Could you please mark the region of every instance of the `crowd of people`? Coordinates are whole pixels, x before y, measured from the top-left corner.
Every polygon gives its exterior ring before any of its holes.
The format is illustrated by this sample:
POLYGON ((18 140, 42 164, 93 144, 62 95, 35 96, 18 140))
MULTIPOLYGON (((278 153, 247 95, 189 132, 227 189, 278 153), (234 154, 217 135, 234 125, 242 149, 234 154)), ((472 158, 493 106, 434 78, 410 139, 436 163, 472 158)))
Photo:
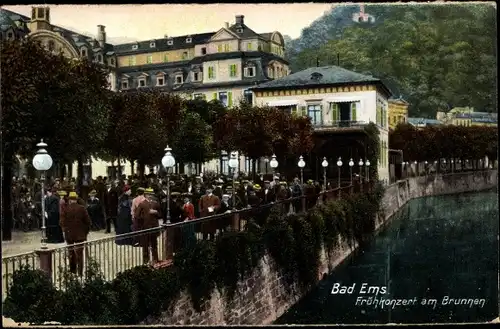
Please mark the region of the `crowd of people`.
MULTIPOLYGON (((74 244, 85 241, 90 231, 103 231, 110 234, 113 228, 117 235, 158 227, 160 222, 176 223, 250 207, 254 207, 289 198, 304 195, 315 201, 322 188, 319 183, 309 180, 303 185, 296 176, 288 183, 284 177, 272 176, 267 180, 261 174, 255 181, 242 178, 233 182, 232 178, 224 175, 209 177, 200 176, 172 175, 169 180, 152 174, 142 180, 135 176, 123 176, 118 179, 99 177, 89 186, 82 187, 77 190, 75 178, 47 179, 43 187, 46 222, 46 242, 74 244)), ((29 179, 25 175, 21 178, 15 178, 12 192, 15 221, 15 228, 26 230, 40 229, 41 225, 42 201, 42 186, 38 179, 29 179)), ((158 260, 156 239, 148 235, 116 239, 117 244, 143 246, 145 262, 149 259, 149 252, 151 248, 153 261, 158 260)), ((72 271, 81 271, 81 251, 70 254, 70 266, 72 271)), ((209 238, 214 235, 214 229, 206 225, 202 229, 203 235, 209 238)), ((299 200, 292 206, 300 207, 299 200)))

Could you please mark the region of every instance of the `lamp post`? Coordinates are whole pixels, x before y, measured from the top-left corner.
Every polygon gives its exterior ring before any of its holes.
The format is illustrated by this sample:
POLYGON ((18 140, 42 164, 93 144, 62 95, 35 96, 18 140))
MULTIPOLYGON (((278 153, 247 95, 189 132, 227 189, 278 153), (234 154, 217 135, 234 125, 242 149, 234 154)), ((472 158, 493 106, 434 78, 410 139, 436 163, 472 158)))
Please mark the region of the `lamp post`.
POLYGON ((303 159, 303 158, 302 154, 299 158, 298 165, 299 169, 300 167, 301 181, 301 185, 303 185, 303 168, 305 167, 305 163, 303 159))
POLYGON ((41 249, 47 249, 46 240, 46 226, 45 205, 44 198, 45 192, 44 190, 45 172, 51 168, 53 161, 51 157, 45 148, 48 146, 41 138, 41 142, 36 145, 39 149, 36 154, 33 158, 32 162, 33 166, 36 170, 40 171, 41 175, 40 179, 42 190, 41 196, 42 228, 42 234, 41 249))
POLYGON ((340 193, 341 181, 340 174, 341 168, 343 164, 341 158, 342 157, 339 157, 337 162, 338 172, 338 192, 340 197, 340 193))
POLYGON ((328 161, 327 161, 326 157, 324 157, 322 162, 322 166, 324 170, 324 178, 323 176, 324 182, 324 186, 323 190, 326 191, 327 177, 327 173, 326 173, 328 165, 328 161))
POLYGON ((447 170, 446 165, 446 161, 444 158, 442 162, 444 166, 444 169, 445 175, 447 170))
POLYGON ((172 149, 168 146, 165 149, 165 154, 163 158, 162 159, 162 164, 165 168, 167 173, 167 214, 166 218, 167 220, 167 224, 170 224, 170 171, 169 169, 173 168, 175 165, 175 159, 171 153, 172 149))
POLYGON ((370 181, 369 176, 369 172, 370 162, 367 158, 365 163, 366 169, 366 181, 368 182, 370 181))
POLYGON ((352 168, 354 165, 353 159, 351 158, 348 164, 349 164, 350 170, 350 185, 352 186, 353 181, 352 180, 352 168))
POLYGON ((229 162, 229 167, 231 168, 232 178, 232 206, 234 209, 235 205, 235 192, 236 194, 235 187, 235 178, 236 169, 238 166, 238 161, 237 157, 236 152, 232 152, 231 155, 229 162))
POLYGON ((362 183, 362 168, 364 163, 363 162, 361 158, 358 163, 359 167, 359 177, 360 175, 359 180, 360 186, 361 192, 363 188, 362 183))
POLYGON ((270 163, 269 163, 273 171, 273 177, 276 173, 276 168, 277 168, 279 164, 277 160, 276 161, 276 156, 277 155, 273 154, 271 159, 270 163))
POLYGON ((415 167, 415 175, 414 175, 415 177, 419 176, 418 166, 418 162, 416 161, 414 161, 415 167))
POLYGON ((425 173, 427 177, 428 174, 428 161, 424 161, 425 173))
POLYGON ((451 168, 451 172, 453 175, 454 171, 454 161, 452 158, 450 166, 451 168))

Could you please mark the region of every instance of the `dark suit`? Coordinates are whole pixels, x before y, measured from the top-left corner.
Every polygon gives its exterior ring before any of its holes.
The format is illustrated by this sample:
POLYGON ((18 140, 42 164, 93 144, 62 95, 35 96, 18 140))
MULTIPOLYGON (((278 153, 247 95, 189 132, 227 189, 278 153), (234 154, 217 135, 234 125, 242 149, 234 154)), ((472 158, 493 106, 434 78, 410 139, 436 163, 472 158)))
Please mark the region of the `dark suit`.
POLYGON ((116 221, 118 209, 118 200, 119 196, 118 189, 119 188, 113 187, 106 193, 105 205, 106 211, 106 232, 110 234, 111 228, 111 222, 113 222, 113 226, 116 232, 116 221))
MULTIPOLYGON (((68 245, 81 243, 87 240, 87 236, 90 230, 91 222, 90 218, 84 206, 74 203, 70 203, 65 208, 65 210, 60 219, 60 225, 65 235, 65 240, 68 245)), ((79 246, 70 248, 69 251, 69 259, 70 271, 73 273, 77 273, 81 276, 83 273, 83 252, 84 246, 80 244, 79 246)))

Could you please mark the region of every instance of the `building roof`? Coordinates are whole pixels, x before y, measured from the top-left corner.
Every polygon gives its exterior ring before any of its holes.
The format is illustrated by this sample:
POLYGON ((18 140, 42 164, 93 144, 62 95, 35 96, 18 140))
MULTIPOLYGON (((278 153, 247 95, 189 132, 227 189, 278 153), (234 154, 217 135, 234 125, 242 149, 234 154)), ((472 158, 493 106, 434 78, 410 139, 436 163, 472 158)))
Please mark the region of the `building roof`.
POLYGON ((398 98, 392 97, 391 97, 387 100, 390 102, 399 103, 397 102, 401 103, 408 104, 410 103, 408 102, 402 98, 401 94, 398 98))
POLYGON ((284 89, 298 87, 326 86, 335 85, 370 83, 379 83, 385 88, 389 95, 391 95, 390 91, 383 84, 381 80, 372 76, 360 74, 343 68, 338 66, 325 66, 321 67, 312 67, 266 83, 257 86, 252 90, 261 90, 284 89))
POLYGON ((408 123, 415 126, 418 125, 427 125, 425 126, 432 125, 438 125, 442 124, 442 122, 438 120, 434 119, 423 118, 417 117, 409 117, 408 119, 408 123))
POLYGON ((128 54, 148 53, 154 51, 165 51, 191 48, 197 45, 206 43, 217 32, 208 32, 210 33, 205 33, 163 38, 128 43, 116 45, 114 46, 115 52, 121 55, 128 54), (137 49, 133 49, 133 46, 137 46, 137 49), (155 46, 151 47, 153 42, 155 46), (168 44, 170 40, 172 44, 168 44))
POLYGON ((227 29, 237 35, 241 38, 257 38, 261 36, 258 34, 243 23, 244 24, 234 24, 227 29))

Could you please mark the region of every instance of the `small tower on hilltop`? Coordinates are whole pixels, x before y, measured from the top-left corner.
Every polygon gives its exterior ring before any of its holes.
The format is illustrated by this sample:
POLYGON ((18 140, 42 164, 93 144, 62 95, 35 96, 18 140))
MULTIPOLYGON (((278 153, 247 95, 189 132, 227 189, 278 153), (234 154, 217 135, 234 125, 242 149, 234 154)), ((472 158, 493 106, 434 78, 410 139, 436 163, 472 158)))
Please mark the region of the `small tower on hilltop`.
POLYGON ((359 7, 360 7, 360 11, 356 13, 353 14, 352 19, 354 22, 359 23, 374 23, 375 21, 375 17, 372 15, 365 13, 365 8, 364 4, 360 4, 359 7))
POLYGON ((30 31, 33 32, 40 30, 51 30, 50 17, 50 8, 48 7, 32 7, 32 11, 30 25, 30 31))

